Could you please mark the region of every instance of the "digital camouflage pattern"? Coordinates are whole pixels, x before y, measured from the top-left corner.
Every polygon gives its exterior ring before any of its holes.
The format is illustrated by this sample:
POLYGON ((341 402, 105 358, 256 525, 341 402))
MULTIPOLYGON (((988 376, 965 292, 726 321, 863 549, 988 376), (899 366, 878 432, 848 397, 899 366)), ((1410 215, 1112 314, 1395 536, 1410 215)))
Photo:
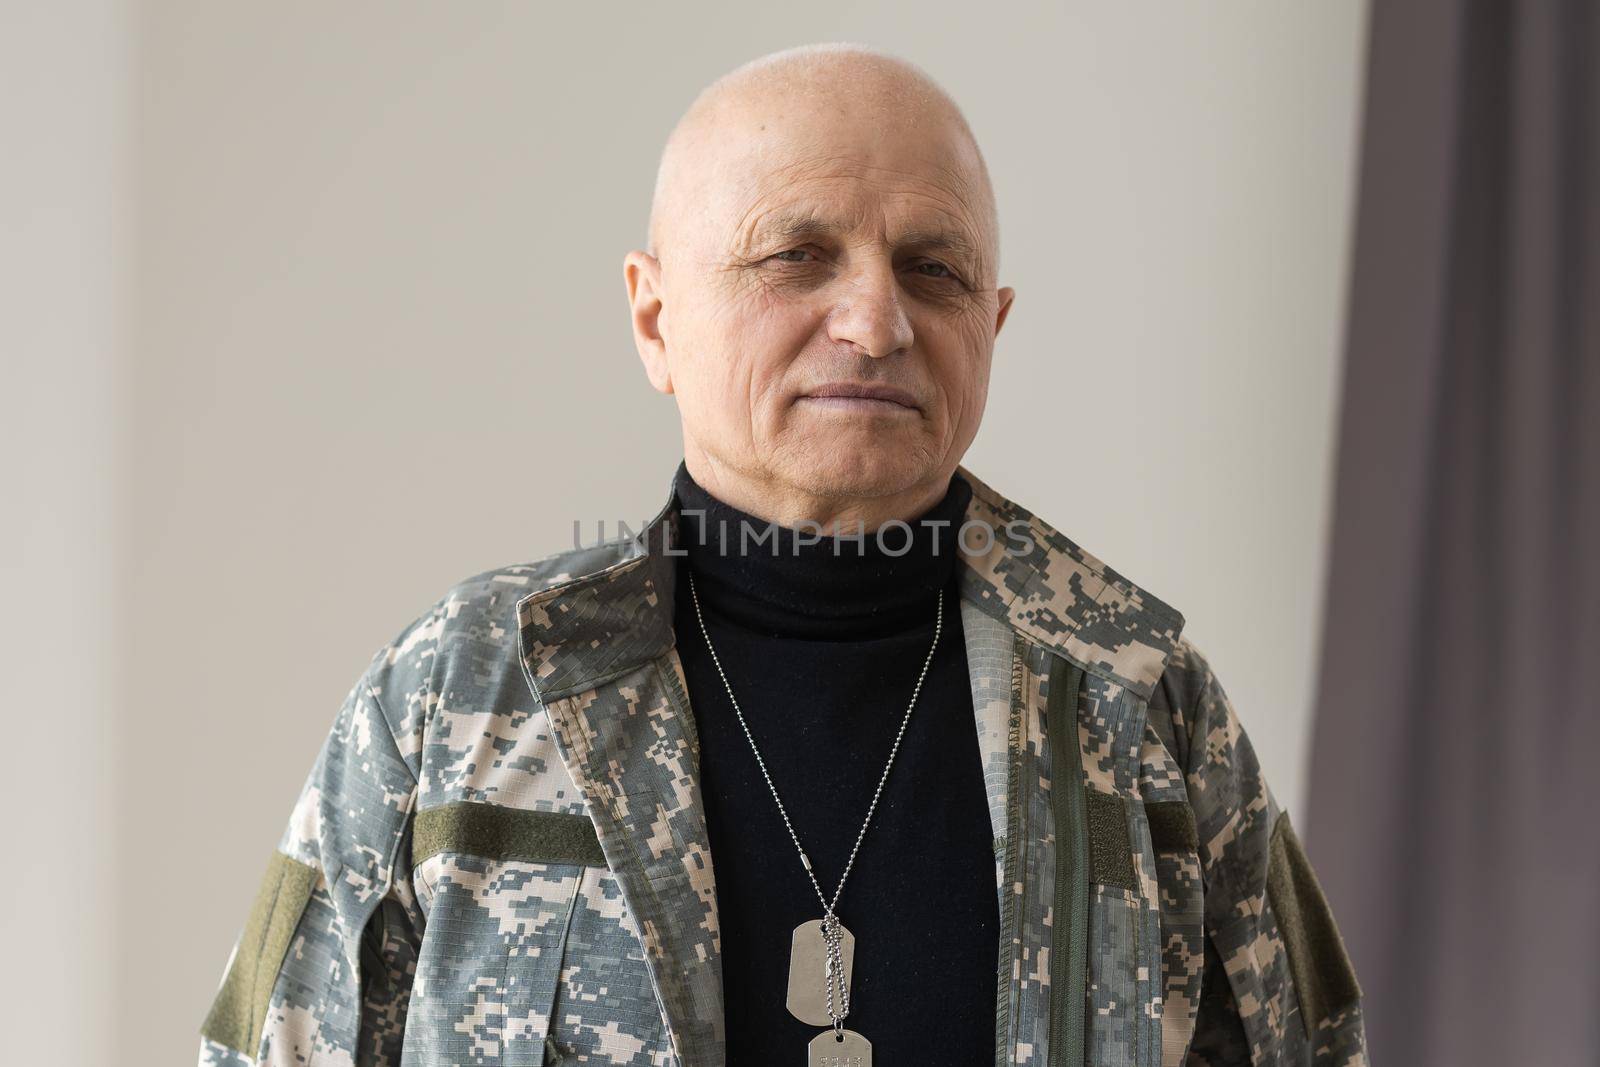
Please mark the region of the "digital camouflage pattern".
MULTIPOLYGON (((308 877, 266 885, 233 951, 201 1037, 200 1065, 538 1065, 724 1067, 720 942, 714 876, 697 771, 698 739, 672 631, 677 512, 671 496, 639 538, 570 551, 462 580, 376 654, 339 709, 276 849, 308 877), (449 825, 495 827, 414 849, 416 815, 452 805, 465 817, 449 825), (570 832, 576 824, 599 848, 586 853, 570 832)), ((1365 1067, 1359 991, 1336 939, 1307 939, 1302 928, 1333 929, 1320 893, 1269 893, 1279 813, 1236 714, 1205 658, 1182 634, 1183 617, 961 467, 974 492, 967 516, 998 534, 963 538, 960 605, 994 841, 1001 937, 997 946, 996 1067, 1060 1067, 1071 1040, 1054 1027, 1082 1028, 1083 1063, 1103 1067, 1365 1067), (1084 671, 1078 692, 1057 694, 1075 711, 1082 782, 1055 782, 1047 706, 1053 665, 1065 659, 1084 671), (1093 860, 1085 884, 1069 885, 1057 852, 1055 788, 1080 788, 1091 801, 1093 860), (1051 986, 1071 935, 1086 947, 1085 1003, 1052 1019, 1051 986), (1078 932, 1055 923, 1058 890, 1083 893, 1088 921, 1078 932)))

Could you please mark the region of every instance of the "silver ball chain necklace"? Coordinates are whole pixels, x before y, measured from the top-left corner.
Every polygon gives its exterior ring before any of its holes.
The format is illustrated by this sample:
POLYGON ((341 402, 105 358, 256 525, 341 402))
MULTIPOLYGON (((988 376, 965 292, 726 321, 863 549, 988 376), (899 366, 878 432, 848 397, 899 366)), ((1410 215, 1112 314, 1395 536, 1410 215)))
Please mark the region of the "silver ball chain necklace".
POLYGON ((811 1025, 832 1027, 832 1032, 819 1034, 808 1043, 808 1067, 871 1067, 871 1044, 864 1036, 843 1026, 849 1010, 850 980, 854 954, 854 936, 839 920, 835 908, 882 792, 942 633, 943 589, 938 592, 934 638, 852 851, 831 901, 823 893, 813 871, 811 861, 801 845, 707 633, 692 570, 688 571, 689 585, 700 630, 744 732, 823 909, 823 917, 802 923, 792 935, 787 1004, 791 1014, 811 1025))

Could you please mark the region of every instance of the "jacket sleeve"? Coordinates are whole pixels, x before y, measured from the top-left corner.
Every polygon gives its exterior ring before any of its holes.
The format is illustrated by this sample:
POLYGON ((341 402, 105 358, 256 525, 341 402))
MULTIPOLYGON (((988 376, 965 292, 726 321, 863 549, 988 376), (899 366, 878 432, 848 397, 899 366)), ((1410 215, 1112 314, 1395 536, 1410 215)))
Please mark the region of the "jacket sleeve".
POLYGON ((375 659, 342 702, 265 869, 200 1032, 199 1064, 232 1067, 315 1062, 390 1065, 399 1064, 405 1017, 424 920, 409 886, 410 819, 417 790, 415 774, 402 756, 372 677, 381 657, 375 659))
POLYGON ((1195 817, 1204 892, 1205 959, 1196 1028, 1187 1063, 1192 1067, 1367 1067, 1360 989, 1329 907, 1286 812, 1280 811, 1234 708, 1204 657, 1185 641, 1181 650, 1187 735, 1186 784, 1195 817))

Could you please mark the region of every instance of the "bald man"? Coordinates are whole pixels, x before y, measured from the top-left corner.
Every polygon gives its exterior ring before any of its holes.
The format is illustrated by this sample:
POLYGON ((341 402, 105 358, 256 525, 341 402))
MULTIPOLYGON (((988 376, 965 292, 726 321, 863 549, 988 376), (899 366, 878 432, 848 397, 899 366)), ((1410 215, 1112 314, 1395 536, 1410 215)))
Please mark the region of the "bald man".
POLYGON ((200 1064, 247 1064, 930 1065, 1365 1065, 1360 991, 1317 881, 1211 665, 1183 634, 1183 616, 961 465, 984 412, 993 346, 1015 300, 998 282, 999 238, 994 193, 977 143, 955 103, 915 65, 864 46, 822 44, 761 57, 706 88, 670 134, 657 175, 647 246, 623 265, 635 344, 650 384, 677 403, 683 447, 666 500, 640 534, 461 580, 377 651, 345 698, 265 871, 202 1029, 200 1064))

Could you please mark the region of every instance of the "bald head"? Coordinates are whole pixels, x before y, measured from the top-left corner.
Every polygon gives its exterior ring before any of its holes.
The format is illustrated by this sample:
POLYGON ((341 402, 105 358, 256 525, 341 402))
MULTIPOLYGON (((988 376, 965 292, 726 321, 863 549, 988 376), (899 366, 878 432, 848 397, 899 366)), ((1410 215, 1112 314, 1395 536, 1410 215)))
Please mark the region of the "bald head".
POLYGON ((826 156, 835 140, 842 149, 864 132, 897 128, 927 140, 954 191, 965 199, 979 233, 973 234, 988 273, 998 269, 998 214, 988 172, 977 142, 958 106, 937 83, 913 63, 869 46, 850 43, 808 44, 759 57, 723 75, 699 93, 670 133, 660 159, 648 225, 648 251, 659 258, 673 255, 675 245, 692 248, 710 235, 701 231, 717 223, 707 210, 709 193, 749 191, 753 169, 768 161, 781 168, 795 149, 826 156))
POLYGON ((970 129, 953 101, 914 64, 859 45, 818 45, 768 55, 730 72, 701 93, 672 131, 660 162, 647 250, 630 250, 623 262, 635 342, 652 386, 676 399, 689 472, 701 486, 737 508, 779 522, 874 522, 915 516, 941 498, 983 415, 994 342, 1016 294, 998 284, 998 227, 989 176, 970 129))

